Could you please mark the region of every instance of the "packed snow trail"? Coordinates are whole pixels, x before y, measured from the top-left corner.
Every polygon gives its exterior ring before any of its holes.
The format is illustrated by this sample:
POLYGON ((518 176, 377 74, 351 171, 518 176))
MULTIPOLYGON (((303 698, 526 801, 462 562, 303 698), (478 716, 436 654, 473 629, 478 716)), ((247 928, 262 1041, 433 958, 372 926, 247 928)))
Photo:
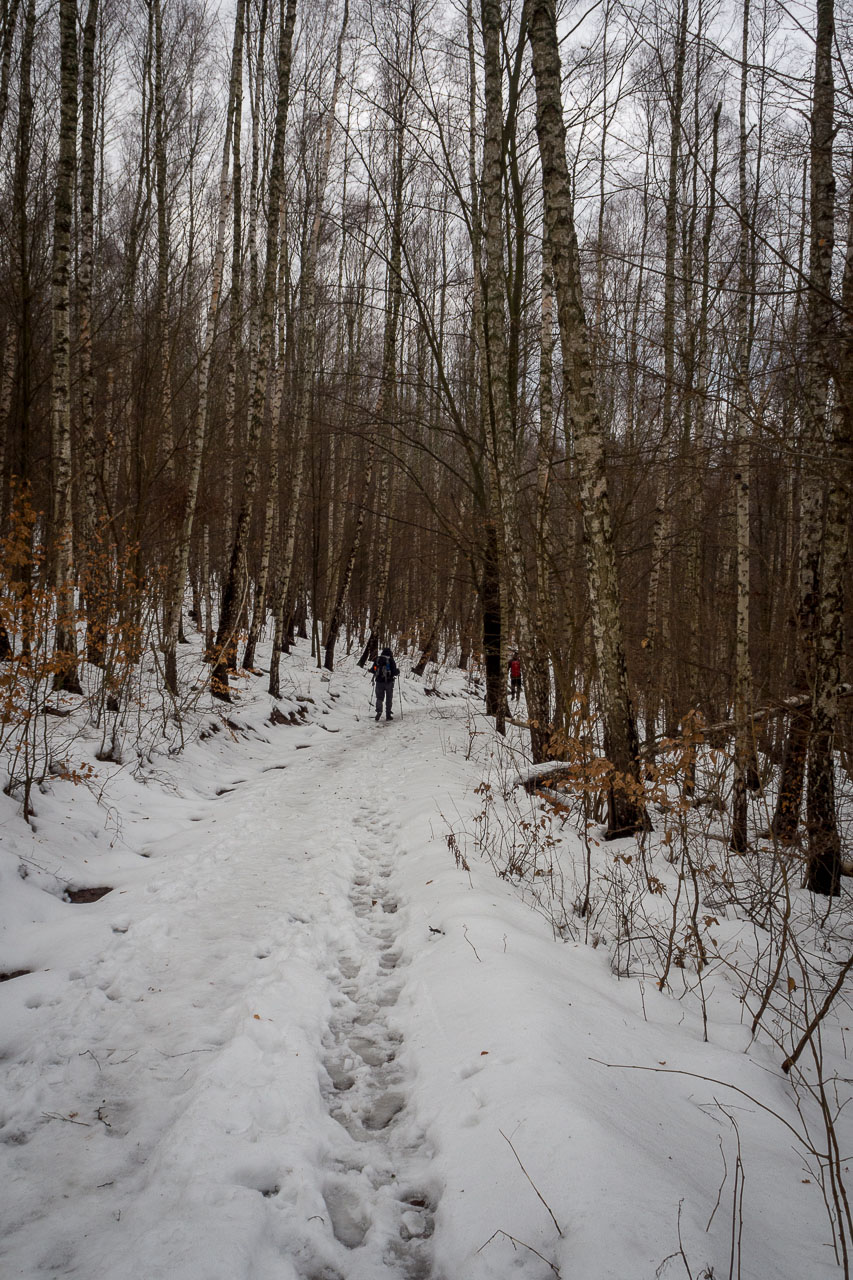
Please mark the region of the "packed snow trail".
POLYGON ((180 833, 145 847, 139 910, 117 915, 110 897, 85 909, 111 920, 112 938, 88 966, 71 967, 60 1016, 44 1019, 53 1041, 53 1078, 43 1075, 30 1102, 56 1122, 20 1128, 5 1139, 18 1145, 10 1221, 0 1253, 2 1274, 81 1275, 88 1279, 277 1280, 420 1280, 433 1275, 430 1250, 438 1192, 429 1175, 429 1140, 410 1113, 406 1060, 393 1012, 406 963, 397 941, 397 923, 405 918, 394 897, 395 805, 406 792, 407 773, 421 763, 405 756, 413 738, 406 719, 378 727, 366 718, 327 736, 314 726, 273 733, 274 754, 261 749, 254 777, 230 777, 207 804, 193 804, 180 833), (68 1176, 35 1193, 39 1166, 45 1159, 68 1176), (34 1245, 34 1233, 49 1222, 41 1247, 34 1245), (215 1270, 206 1244, 216 1239, 215 1270), (80 1042, 76 1027, 86 1022, 86 1041, 80 1042))
POLYGON ((345 948, 337 962, 335 1010, 325 1042, 324 1064, 329 1082, 323 1092, 331 1116, 340 1123, 345 1135, 322 1190, 334 1236, 347 1248, 360 1250, 350 1261, 345 1275, 352 1280, 366 1280, 396 1269, 409 1280, 423 1280, 431 1275, 430 1252, 426 1242, 433 1233, 437 1193, 430 1188, 430 1148, 426 1136, 400 1124, 408 1102, 406 1073, 399 1061, 402 1038, 393 1021, 403 967, 394 921, 399 909, 391 888, 393 823, 392 813, 347 794, 346 799, 355 806, 355 822, 361 831, 359 863, 351 894, 359 946, 345 948))
MULTIPOLYGON (((607 947, 561 940, 463 836, 489 787, 501 794, 513 750, 464 697, 437 699, 405 680, 403 717, 375 725, 363 673, 312 671, 306 658, 291 667, 291 696, 275 707, 248 676, 228 716, 204 714, 201 737, 175 758, 163 753, 105 777, 106 801, 64 782, 38 793, 32 830, 0 796, 0 972, 32 971, 0 984, 0 1276, 5 1280, 561 1280, 650 1280, 679 1270, 682 1247, 693 1274, 727 1275, 743 1185, 742 1280, 823 1280, 837 1274, 814 1176, 769 1110, 799 1124, 771 1047, 752 1042, 737 994, 718 973, 708 980, 709 1039, 699 1009, 640 980, 616 978, 607 947), (71 886, 113 886, 101 900, 78 905, 63 896, 71 886), (713 1081, 729 1081, 760 1105, 738 1103, 733 1130, 730 1092, 713 1081), (454 856, 456 832, 471 869, 454 856), (746 1184, 729 1176, 741 1159, 746 1184)), ((505 825, 494 833, 511 845, 524 833, 505 825)))

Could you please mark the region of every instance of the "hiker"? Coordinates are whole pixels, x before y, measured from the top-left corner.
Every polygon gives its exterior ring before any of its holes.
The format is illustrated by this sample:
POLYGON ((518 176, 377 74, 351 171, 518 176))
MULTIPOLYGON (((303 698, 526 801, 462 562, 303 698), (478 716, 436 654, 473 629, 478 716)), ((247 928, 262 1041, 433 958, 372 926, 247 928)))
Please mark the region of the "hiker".
POLYGON ((521 670, 521 665, 517 651, 513 653, 509 666, 509 670, 511 685, 511 697, 518 701, 520 697, 522 687, 521 670))
POLYGON ((386 721, 393 720, 392 707, 394 680, 399 673, 390 648, 384 648, 371 668, 374 678, 376 701, 376 712, 375 719, 378 723, 381 716, 384 701, 386 721))

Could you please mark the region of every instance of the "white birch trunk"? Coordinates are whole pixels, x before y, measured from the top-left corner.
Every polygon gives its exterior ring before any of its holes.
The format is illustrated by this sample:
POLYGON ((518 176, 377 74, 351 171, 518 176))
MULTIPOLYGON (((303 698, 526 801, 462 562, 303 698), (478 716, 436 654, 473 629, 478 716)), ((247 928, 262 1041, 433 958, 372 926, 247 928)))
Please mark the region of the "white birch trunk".
POLYGON ((303 268, 301 308, 302 361, 299 406, 294 430, 292 471, 279 573, 279 592, 275 608, 276 617, 274 643, 270 666, 270 694, 279 697, 279 654, 288 612, 292 605, 297 526, 302 505, 309 420, 316 368, 317 328, 316 301, 316 276, 325 201, 338 101, 342 82, 343 54, 349 18, 349 0, 344 0, 342 23, 338 39, 331 100, 327 110, 317 177, 314 210, 303 268))
POLYGON ((546 225, 552 260, 568 409, 574 429, 575 453, 587 547, 592 627, 599 675, 607 754, 618 775, 609 797, 609 833, 627 833, 647 824, 641 792, 636 729, 627 680, 618 585, 606 474, 603 434, 593 387, 587 328, 583 307, 562 110, 561 75, 554 0, 530 0, 528 14, 537 104, 536 128, 539 141, 546 225))
POLYGON ((293 33, 296 15, 296 0, 283 0, 279 0, 280 20, 276 122, 269 179, 265 269, 257 357, 251 397, 246 445, 246 461, 239 514, 236 523, 229 567, 223 591, 212 678, 213 693, 220 699, 230 701, 228 689, 228 671, 235 661, 236 633, 246 588, 246 552, 260 462, 260 442, 264 421, 267 382, 274 323, 285 134, 289 104, 293 33))
POLYGON ((164 622, 164 662, 166 683, 172 692, 177 694, 177 675, 176 656, 181 624, 182 605, 196 510, 208 408, 212 354, 224 272, 226 226, 229 208, 229 163, 236 104, 243 66, 243 34, 246 0, 238 0, 235 18, 226 131, 220 170, 217 232, 211 286, 199 374, 199 390, 187 460, 188 471, 180 529, 175 544, 168 586, 164 622))

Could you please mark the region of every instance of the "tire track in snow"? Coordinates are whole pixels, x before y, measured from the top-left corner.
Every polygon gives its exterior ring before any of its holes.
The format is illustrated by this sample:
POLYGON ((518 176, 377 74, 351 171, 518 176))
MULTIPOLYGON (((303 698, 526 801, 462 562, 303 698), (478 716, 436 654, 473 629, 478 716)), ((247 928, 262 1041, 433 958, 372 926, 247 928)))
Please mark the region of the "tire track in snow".
POLYGON ((376 813, 363 803, 353 818, 361 833, 359 862, 350 893, 361 949, 344 951, 337 959, 335 982, 339 993, 337 1015, 331 1020, 324 1046, 325 1079, 321 1088, 329 1113, 341 1126, 341 1137, 322 1186, 332 1235, 350 1252, 344 1274, 308 1272, 305 1280, 379 1280, 383 1276, 397 1280, 434 1280, 431 1243, 438 1193, 429 1175, 432 1152, 428 1141, 409 1116, 405 1073, 400 1063, 402 1038, 393 1018, 405 963, 398 946, 396 920, 398 906, 391 889, 390 813, 376 813))

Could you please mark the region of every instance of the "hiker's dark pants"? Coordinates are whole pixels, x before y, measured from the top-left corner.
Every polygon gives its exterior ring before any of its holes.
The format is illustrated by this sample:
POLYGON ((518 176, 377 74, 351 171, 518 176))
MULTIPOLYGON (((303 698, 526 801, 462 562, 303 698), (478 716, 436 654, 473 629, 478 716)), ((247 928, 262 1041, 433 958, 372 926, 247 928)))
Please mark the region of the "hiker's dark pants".
POLYGON ((376 701, 376 710, 377 716, 381 715, 384 699, 386 718, 390 718, 392 711, 392 702, 394 682, 382 682, 377 680, 375 683, 376 701))
POLYGON ((517 701, 519 700, 522 687, 521 677, 511 677, 511 697, 517 701))

